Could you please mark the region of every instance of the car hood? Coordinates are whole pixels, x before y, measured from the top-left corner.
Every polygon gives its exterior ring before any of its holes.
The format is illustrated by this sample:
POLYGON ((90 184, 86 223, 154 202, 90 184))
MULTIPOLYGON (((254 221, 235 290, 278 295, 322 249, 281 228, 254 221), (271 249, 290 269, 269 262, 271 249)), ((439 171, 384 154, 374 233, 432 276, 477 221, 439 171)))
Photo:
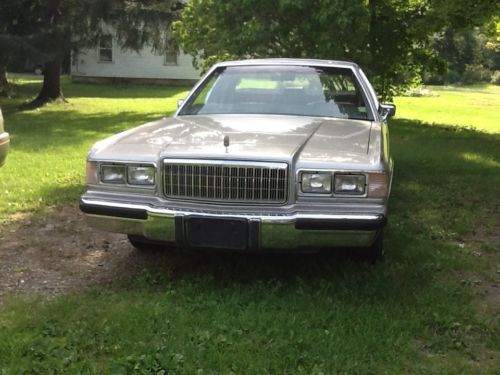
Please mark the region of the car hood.
POLYGON ((91 158, 103 160, 146 161, 156 161, 162 158, 191 158, 282 161, 301 163, 313 163, 319 166, 323 163, 369 163, 373 156, 369 151, 370 137, 372 122, 363 120, 333 119, 314 117, 271 115, 214 115, 210 116, 185 116, 161 119, 116 135, 98 143, 91 152, 91 158), (228 140, 230 146, 224 147, 224 137, 228 140))

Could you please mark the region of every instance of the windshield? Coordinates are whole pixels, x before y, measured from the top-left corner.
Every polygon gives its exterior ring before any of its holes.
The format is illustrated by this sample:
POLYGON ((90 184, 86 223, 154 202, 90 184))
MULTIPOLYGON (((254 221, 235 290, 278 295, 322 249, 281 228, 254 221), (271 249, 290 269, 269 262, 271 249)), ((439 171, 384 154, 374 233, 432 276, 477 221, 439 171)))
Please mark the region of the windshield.
POLYGON ((369 120, 373 119, 363 94, 352 70, 345 68, 334 68, 291 66, 239 66, 218 69, 211 74, 188 100, 178 115, 235 114, 268 114, 313 116, 369 120))

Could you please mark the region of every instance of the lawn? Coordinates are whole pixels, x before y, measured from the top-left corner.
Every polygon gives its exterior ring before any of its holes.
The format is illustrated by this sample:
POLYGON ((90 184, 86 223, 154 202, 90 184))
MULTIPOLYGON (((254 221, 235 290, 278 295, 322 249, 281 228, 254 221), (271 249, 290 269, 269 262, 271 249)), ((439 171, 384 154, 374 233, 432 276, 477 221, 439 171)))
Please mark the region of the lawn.
POLYGON ((36 111, 16 111, 20 104, 35 95, 40 82, 33 77, 25 78, 21 77, 13 81, 19 84, 16 89, 18 95, 12 100, 0 99, 0 106, 4 114, 7 130, 12 135, 11 144, 12 151, 7 164, 0 172, 0 192, 3 199, 0 200, 0 219, 6 220, 12 213, 44 209, 50 206, 74 201, 75 197, 82 191, 82 181, 85 164, 85 156, 93 143, 102 138, 135 125, 167 115, 171 115, 174 110, 178 99, 183 97, 189 88, 110 86, 74 85, 65 80, 65 95, 69 98, 70 104, 52 104, 36 111))
MULTIPOLYGON (((499 240, 500 222, 500 112, 499 87, 477 86, 468 88, 430 88, 432 96, 397 98, 398 114, 390 123, 391 147, 396 166, 389 225, 387 229, 386 262, 372 266, 328 254, 313 256, 185 255, 176 253, 159 255, 157 264, 106 286, 54 298, 10 296, 0 304, 0 373, 75 373, 161 373, 162 368, 174 373, 419 373, 495 373, 500 367, 500 310, 499 306, 500 274, 499 240)), ((8 130, 12 135, 12 151, 5 167, 0 170, 0 231, 9 231, 20 212, 36 212, 39 216, 68 204, 76 206, 83 187, 84 156, 92 143, 115 132, 173 112, 177 99, 185 96, 186 88, 104 86, 64 83, 65 94, 71 104, 53 104, 36 111, 18 111, 17 106, 37 91, 37 79, 18 78, 15 99, 0 99, 8 130)))
POLYGON ((491 133, 500 131, 500 120, 498 108, 500 107, 500 86, 486 85, 481 85, 477 85, 464 87, 444 86, 434 86, 417 91, 423 93, 424 97, 399 97, 396 101, 399 110, 398 117, 408 119, 423 121, 431 124, 442 125, 460 126, 491 133))

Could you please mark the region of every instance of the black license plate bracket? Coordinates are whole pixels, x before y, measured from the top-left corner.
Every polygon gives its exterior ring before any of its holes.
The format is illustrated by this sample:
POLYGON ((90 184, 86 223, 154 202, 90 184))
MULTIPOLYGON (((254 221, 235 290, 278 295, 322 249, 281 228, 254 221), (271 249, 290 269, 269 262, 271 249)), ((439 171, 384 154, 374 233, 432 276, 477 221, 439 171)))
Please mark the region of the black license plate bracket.
POLYGON ((248 248, 248 222, 246 219, 234 218, 217 218, 195 217, 190 217, 185 220, 185 232, 188 245, 192 247, 203 248, 209 248, 232 249, 244 250, 248 248))

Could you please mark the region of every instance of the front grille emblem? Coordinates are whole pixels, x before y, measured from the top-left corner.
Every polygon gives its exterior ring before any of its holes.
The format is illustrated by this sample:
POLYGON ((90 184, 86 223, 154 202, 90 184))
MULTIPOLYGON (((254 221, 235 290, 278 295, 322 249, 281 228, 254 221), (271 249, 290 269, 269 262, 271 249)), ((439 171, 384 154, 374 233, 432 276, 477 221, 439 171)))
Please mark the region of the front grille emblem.
POLYGON ((229 136, 227 135, 225 136, 224 137, 223 142, 224 146, 226 149, 226 153, 228 153, 228 149, 230 142, 229 136))

